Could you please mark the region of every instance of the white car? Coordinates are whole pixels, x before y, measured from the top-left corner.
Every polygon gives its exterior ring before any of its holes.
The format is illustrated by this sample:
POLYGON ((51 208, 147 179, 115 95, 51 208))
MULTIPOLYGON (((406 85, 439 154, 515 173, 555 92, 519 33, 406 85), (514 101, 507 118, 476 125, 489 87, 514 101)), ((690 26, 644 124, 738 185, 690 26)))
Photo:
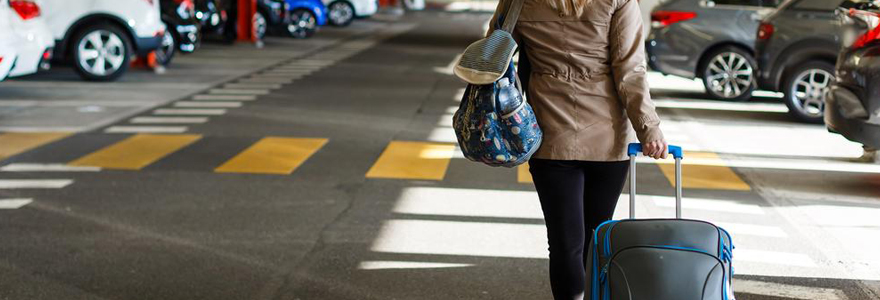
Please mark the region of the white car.
POLYGON ((4 80, 8 75, 15 64, 17 59, 17 52, 14 46, 17 40, 17 37, 11 25, 11 8, 9 8, 7 0, 0 0, 0 81, 4 80))
POLYGON ((374 15, 378 9, 378 2, 375 0, 321 0, 327 8, 327 19, 330 24, 336 26, 347 26, 356 18, 365 18, 374 15))
POLYGON ((54 39, 45 22, 41 17, 41 7, 33 0, 2 0, 7 2, 12 12, 8 13, 11 27, 15 33, 14 37, 15 41, 13 45, 16 49, 17 54, 17 62, 10 72, 9 77, 23 76, 35 73, 41 69, 48 69, 54 43, 54 39))
POLYGON ((127 70, 132 55, 145 55, 159 48, 166 29, 160 18, 159 0, 95 0, 83 1, 61 0, 42 0, 43 15, 56 41, 55 58, 72 60, 75 69, 84 79, 98 81, 108 81, 115 80, 127 70))

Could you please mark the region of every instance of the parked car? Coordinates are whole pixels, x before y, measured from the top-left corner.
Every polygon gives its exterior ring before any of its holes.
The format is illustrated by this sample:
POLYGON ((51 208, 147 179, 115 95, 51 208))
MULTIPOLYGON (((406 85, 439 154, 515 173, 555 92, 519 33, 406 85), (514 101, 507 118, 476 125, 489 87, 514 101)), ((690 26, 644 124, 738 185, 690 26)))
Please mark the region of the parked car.
POLYGON ((201 30, 203 34, 213 34, 222 36, 226 27, 226 23, 229 19, 228 13, 223 2, 219 0, 195 0, 195 15, 201 26, 201 30))
POLYGON ((328 21, 331 25, 344 27, 350 25, 355 18, 366 18, 375 14, 378 9, 378 4, 377 0, 322 0, 328 10, 328 21))
POLYGON ((880 7, 877 2, 865 0, 848 0, 842 4, 838 11, 844 30, 842 41, 843 48, 840 53, 836 67, 836 80, 831 86, 826 101, 824 119, 829 131, 836 132, 851 140, 875 149, 880 149, 880 83, 880 33, 880 7))
POLYGON ((15 41, 12 45, 16 48, 17 56, 17 62, 8 75, 10 77, 22 76, 32 74, 49 68, 49 61, 52 55, 52 49, 55 43, 52 35, 41 15, 40 7, 34 0, 9 0, 8 4, 13 12, 8 13, 11 26, 15 34, 15 41))
POLYGON ((84 79, 98 81, 109 81, 117 79, 127 71, 132 54, 145 55, 160 47, 165 29, 160 17, 159 1, 149 0, 101 0, 81 1, 59 0, 41 0, 43 5, 43 14, 56 41, 54 56, 58 59, 72 60, 75 69, 84 79))
POLYGON ((289 9, 289 5, 283 0, 257 0, 257 12, 253 17, 253 24, 254 35, 259 39, 263 39, 268 32, 289 34, 288 25, 290 24, 289 9))
POLYGON ((822 123, 826 92, 834 78, 834 67, 840 48, 839 41, 841 30, 833 12, 844 0, 790 0, 781 5, 777 10, 762 21, 757 32, 756 50, 758 65, 758 82, 760 88, 785 93, 784 101, 791 115, 802 122, 822 123))
POLYGON ((166 30, 161 47, 157 53, 157 61, 163 65, 168 65, 171 61, 177 51, 184 53, 192 53, 198 48, 200 41, 200 29, 199 21, 196 17, 195 5, 193 0, 159 0, 161 12, 161 19, 166 26, 166 30))
POLYGON ((326 8, 320 0, 285 0, 289 7, 290 23, 288 26, 288 31, 291 36, 295 38, 308 38, 315 34, 320 26, 324 26, 327 21, 326 12, 326 8))
POLYGON ((652 27, 648 37, 646 46, 650 68, 665 74, 670 74, 688 78, 701 78, 708 94, 714 98, 730 100, 748 100, 756 86, 753 79, 753 71, 756 66, 753 47, 760 18, 764 15, 770 13, 777 4, 777 0, 669 0, 659 4, 651 13, 652 27))
POLYGON ((4 80, 8 75, 15 64, 17 60, 17 53, 14 44, 17 39, 11 24, 11 16, 12 12, 7 0, 0 0, 0 81, 4 80))

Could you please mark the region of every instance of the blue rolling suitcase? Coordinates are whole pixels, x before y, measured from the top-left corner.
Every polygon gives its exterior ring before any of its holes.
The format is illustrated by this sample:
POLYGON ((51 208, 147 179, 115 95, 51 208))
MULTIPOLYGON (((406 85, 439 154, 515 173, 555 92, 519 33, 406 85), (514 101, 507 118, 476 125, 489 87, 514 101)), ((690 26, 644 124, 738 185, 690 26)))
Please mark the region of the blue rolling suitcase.
POLYGON ((625 220, 612 220, 599 225, 593 233, 592 241, 589 246, 586 264, 587 276, 585 298, 592 300, 721 300, 734 299, 732 288, 732 237, 723 229, 708 222, 681 218, 681 160, 683 156, 681 147, 669 146, 670 152, 675 159, 676 205, 676 219, 635 219, 636 171, 636 155, 641 152, 641 144, 629 144, 628 153, 630 160, 630 218, 625 220))

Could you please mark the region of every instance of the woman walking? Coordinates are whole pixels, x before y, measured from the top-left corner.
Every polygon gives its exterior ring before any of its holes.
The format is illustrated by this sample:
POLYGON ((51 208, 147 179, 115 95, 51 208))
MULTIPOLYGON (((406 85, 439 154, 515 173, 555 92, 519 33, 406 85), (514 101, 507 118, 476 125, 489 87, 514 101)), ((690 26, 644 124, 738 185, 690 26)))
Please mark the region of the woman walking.
MULTIPOLYGON (((583 299, 585 287, 585 246, 593 230, 601 223, 611 218, 628 174, 626 146, 636 138, 642 143, 645 154, 656 159, 667 157, 667 145, 659 128, 660 121, 650 97, 647 83, 643 41, 642 20, 637 0, 525 0, 513 34, 521 49, 525 52, 531 67, 527 93, 544 135, 542 145, 528 163, 539 196, 547 227, 550 256, 550 278, 553 296, 556 300, 583 299)), ((511 0, 502 0, 493 19, 492 25, 511 0)))

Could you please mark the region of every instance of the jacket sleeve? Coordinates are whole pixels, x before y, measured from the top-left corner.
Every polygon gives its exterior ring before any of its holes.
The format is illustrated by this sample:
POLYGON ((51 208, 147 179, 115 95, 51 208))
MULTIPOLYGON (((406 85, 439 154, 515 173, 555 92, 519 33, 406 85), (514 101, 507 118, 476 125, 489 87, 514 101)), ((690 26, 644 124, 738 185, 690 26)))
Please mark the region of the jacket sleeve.
POLYGON ((645 143, 664 139, 659 127, 660 121, 651 98, 646 76, 645 54, 642 18, 637 0, 619 0, 620 4, 612 17, 609 36, 612 70, 618 95, 636 132, 639 141, 645 143))

